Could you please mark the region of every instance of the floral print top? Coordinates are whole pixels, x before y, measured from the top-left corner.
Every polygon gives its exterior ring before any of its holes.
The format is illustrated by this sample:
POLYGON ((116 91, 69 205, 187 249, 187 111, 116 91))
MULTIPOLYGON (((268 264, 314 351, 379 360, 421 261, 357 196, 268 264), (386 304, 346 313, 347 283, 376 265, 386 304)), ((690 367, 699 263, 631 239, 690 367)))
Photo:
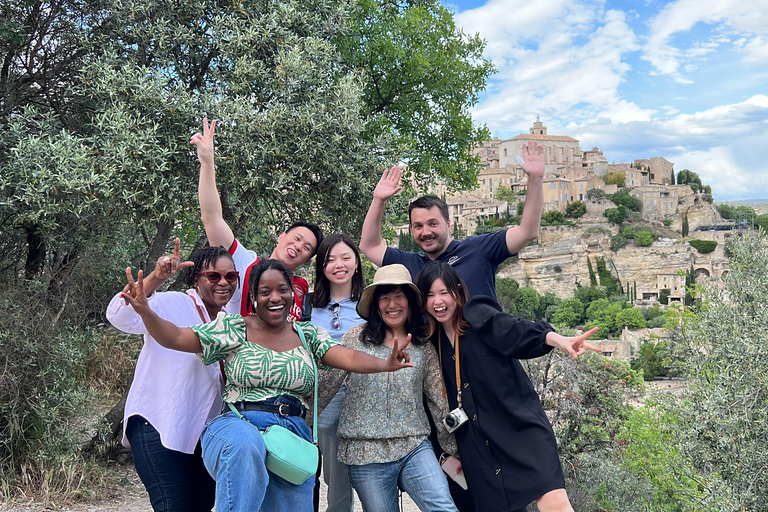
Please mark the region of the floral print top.
POLYGON ((213 322, 190 328, 199 336, 202 347, 201 360, 206 365, 225 360, 225 374, 227 379, 223 401, 231 403, 239 401, 259 401, 282 395, 289 395, 299 399, 306 406, 305 398, 313 393, 314 383, 314 369, 310 357, 314 356, 319 367, 327 368, 320 360, 329 348, 340 343, 332 338, 327 331, 308 322, 296 322, 293 327, 300 326, 312 355, 301 345, 291 350, 279 352, 269 349, 258 344, 258 340, 247 340, 245 319, 240 315, 231 315, 221 312, 213 322))
MULTIPOLYGON (((421 345, 411 345, 406 350, 414 367, 391 372, 360 374, 336 370, 328 372, 321 372, 320 393, 325 396, 335 394, 341 382, 347 376, 347 392, 339 421, 338 434, 341 438, 337 455, 339 462, 356 465, 397 461, 419 446, 429 436, 430 428, 423 404, 426 395, 428 407, 438 428, 438 439, 443 450, 454 455, 457 449, 453 435, 447 432, 442 422, 448 411, 437 355, 431 343, 426 342, 421 345)), ((364 324, 352 328, 343 336, 341 342, 349 347, 383 359, 389 356, 391 349, 385 346, 374 346, 359 340, 364 324)))

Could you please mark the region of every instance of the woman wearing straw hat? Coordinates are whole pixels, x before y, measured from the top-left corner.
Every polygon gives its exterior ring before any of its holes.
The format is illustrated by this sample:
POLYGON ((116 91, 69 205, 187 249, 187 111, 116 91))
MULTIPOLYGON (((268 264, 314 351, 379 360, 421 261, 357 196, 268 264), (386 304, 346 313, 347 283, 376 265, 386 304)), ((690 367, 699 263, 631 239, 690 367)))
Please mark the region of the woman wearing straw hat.
POLYGON ((446 480, 428 440, 430 429, 423 403, 425 396, 431 414, 439 427, 438 438, 445 452, 456 454, 455 441, 442 425, 442 420, 448 412, 436 351, 421 336, 422 329, 421 298, 405 266, 396 264, 382 267, 375 274, 373 283, 365 288, 357 307, 358 314, 368 322, 354 327, 341 338, 345 345, 377 357, 386 357, 396 342, 402 348, 407 347, 413 367, 388 376, 366 375, 338 371, 326 375, 320 389, 323 394, 335 393, 342 379, 347 376, 347 391, 340 418, 338 433, 341 439, 338 451, 339 462, 349 465, 350 478, 366 512, 390 512, 397 509, 398 485, 407 492, 422 511, 456 511, 446 480))

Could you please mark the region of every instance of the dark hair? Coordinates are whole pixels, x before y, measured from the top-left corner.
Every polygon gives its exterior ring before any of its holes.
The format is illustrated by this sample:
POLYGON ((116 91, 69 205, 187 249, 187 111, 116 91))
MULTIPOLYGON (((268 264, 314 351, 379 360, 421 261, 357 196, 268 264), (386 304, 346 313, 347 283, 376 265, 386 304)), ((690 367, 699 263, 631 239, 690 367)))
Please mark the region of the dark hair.
POLYGON ((323 240, 323 234, 321 228, 317 225, 300 221, 294 223, 285 230, 285 233, 288 233, 294 229, 299 227, 303 227, 311 231, 315 237, 317 242, 313 251, 310 257, 315 255, 317 252, 319 247, 323 240))
POLYGON ((332 234, 322 240, 324 241, 318 246, 315 267, 315 284, 311 302, 312 307, 319 308, 324 308, 330 303, 330 283, 324 272, 324 268, 330 251, 337 245, 341 243, 346 244, 353 252, 355 256, 357 266, 351 280, 351 293, 350 300, 358 303, 365 285, 361 260, 358 247, 348 235, 344 234, 332 234))
POLYGON ((449 212, 447 203, 436 196, 432 195, 426 195, 416 199, 409 204, 408 210, 409 222, 410 222, 412 210, 416 208, 429 209, 434 207, 438 207, 447 223, 449 220, 449 212))
POLYGON ((256 293, 255 291, 258 287, 258 284, 263 273, 268 270, 277 270, 282 273, 293 295, 292 273, 283 263, 275 259, 263 259, 250 269, 248 284, 249 282, 249 293, 246 299, 246 311, 252 311, 252 295, 256 293))
POLYGON ((436 260, 428 263, 420 272, 417 277, 416 284, 421 293, 422 305, 427 322, 424 333, 427 338, 431 337, 438 328, 436 320, 426 311, 428 294, 434 282, 439 279, 443 281, 449 293, 456 302, 456 311, 452 319, 453 327, 460 336, 469 325, 463 317, 463 307, 469 299, 465 284, 453 267, 445 262, 436 260))
POLYGON ((191 288, 195 286, 196 281, 205 268, 215 266, 219 258, 227 258, 234 263, 234 260, 225 248, 221 246, 207 246, 197 251, 190 256, 190 261, 194 262, 193 266, 188 268, 183 278, 186 285, 191 288))
MULTIPOLYGON (((383 320, 379 311, 378 302, 381 296, 391 292, 399 288, 403 291, 408 300, 409 310, 408 318, 404 326, 407 334, 411 334, 411 343, 415 345, 420 345, 424 342, 420 334, 424 329, 422 318, 422 313, 415 307, 418 303, 418 298, 415 291, 411 287, 404 285, 380 285, 375 288, 372 299, 370 304, 369 317, 360 334, 360 341, 374 345, 383 345, 387 331, 392 331, 383 320)), ((399 340, 401 344, 405 340, 399 340)))

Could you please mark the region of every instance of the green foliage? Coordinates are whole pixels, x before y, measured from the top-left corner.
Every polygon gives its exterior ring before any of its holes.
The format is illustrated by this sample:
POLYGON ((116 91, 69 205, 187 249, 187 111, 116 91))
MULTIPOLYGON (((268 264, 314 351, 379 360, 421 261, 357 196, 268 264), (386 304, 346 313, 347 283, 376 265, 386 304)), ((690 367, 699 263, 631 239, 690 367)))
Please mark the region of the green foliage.
POLYGON ((415 241, 413 237, 409 231, 404 231, 399 235, 398 244, 398 248, 404 251, 415 252, 420 252, 421 250, 415 241))
POLYGON ((565 213, 567 217, 575 218, 579 218, 586 214, 587 208, 585 203, 581 201, 574 201, 567 204, 565 213))
POLYGON ((624 222, 627 214, 626 210, 624 206, 619 206, 616 208, 610 208, 605 210, 604 214, 608 221, 615 224, 620 225, 624 222))
POLYGON ((601 189, 593 188, 594 189, 589 189, 586 194, 587 198, 590 200, 598 200, 602 199, 606 197, 606 195, 605 191, 601 189))
POLYGON ((471 155, 471 149, 491 136, 486 128, 473 125, 470 111, 494 70, 493 65, 483 57, 484 41, 477 35, 466 35, 456 25, 451 11, 436 0, 382 2, 377 0, 363 0, 352 4, 350 15, 351 30, 338 34, 335 42, 344 62, 351 70, 362 70, 364 113, 369 120, 365 135, 373 142, 385 131, 394 133, 408 163, 408 171, 411 176, 425 181, 437 174, 445 179, 452 188, 474 187, 480 167, 478 158, 471 155))
POLYGON ((565 217, 563 213, 557 210, 548 210, 542 214, 542 220, 541 218, 542 225, 559 225, 565 223, 565 217))
POLYGON ((634 239, 636 235, 634 227, 632 226, 626 225, 628 226, 624 226, 621 230, 621 235, 626 238, 629 239, 634 239))
POLYGON ((671 289, 666 288, 659 290, 659 294, 658 299, 659 304, 667 305, 669 303, 668 299, 670 294, 671 294, 671 289))
POLYGON ((615 323, 616 330, 619 331, 624 327, 634 330, 645 328, 647 325, 645 318, 639 308, 630 307, 622 310, 617 313, 615 323))
POLYGON ((581 323, 584 319, 585 307, 583 303, 577 298, 563 299, 558 306, 556 311, 552 318, 552 323, 557 326, 575 327, 581 323))
POLYGON ((722 218, 727 219, 733 219, 734 215, 733 207, 728 204, 723 203, 716 205, 717 212, 718 211, 722 218))
POLYGON ((636 245, 642 247, 648 247, 652 245, 654 240, 651 232, 646 230, 642 230, 637 233, 635 240, 636 245))
POLYGON ((597 286, 597 279, 595 274, 591 263, 591 259, 587 255, 587 264, 589 276, 590 284, 590 286, 597 286))
MULTIPOLYGON (((624 308, 625 303, 619 302, 611 302, 606 299, 599 299, 590 303, 586 310, 586 318, 590 321, 584 326, 590 328, 596 326, 605 327, 609 333, 614 333, 620 330, 620 326, 617 322, 619 319, 618 315, 624 308), (590 324, 597 323, 594 325, 590 324)), ((638 311, 641 317, 643 314, 638 311)), ((643 317, 643 324, 645 322, 643 317)))
POLYGON ((522 217, 524 209, 525 205, 525 201, 523 200, 517 202, 517 215, 522 217))
POLYGON ((607 299, 608 295, 607 295, 605 287, 599 286, 592 286, 586 287, 578 286, 574 292, 574 298, 578 299, 583 304, 587 305, 596 300, 601 299, 607 299))
POLYGON ((512 191, 511 187, 501 185, 496 188, 494 195, 495 199, 502 201, 506 201, 511 207, 517 195, 512 191))
POLYGON ((698 313, 679 308, 677 318, 672 318, 669 325, 674 328, 674 350, 684 357, 682 369, 689 389, 679 400, 669 396, 664 408, 679 419, 675 434, 682 457, 703 479, 701 489, 703 496, 697 500, 702 509, 768 511, 768 474, 754 469, 768 466, 768 451, 764 450, 768 429, 768 400, 766 394, 768 379, 764 363, 768 358, 768 316, 766 312, 768 292, 768 237, 760 233, 736 240, 731 247, 730 271, 725 280, 725 289, 705 288, 700 292, 698 313))
POLYGON ((681 185, 685 184, 689 184, 694 191, 698 190, 702 187, 702 183, 700 178, 697 173, 694 172, 687 169, 682 169, 684 170, 679 171, 677 177, 677 183, 681 185))
POLYGON ((668 349, 661 343, 655 343, 648 341, 644 341, 640 346, 637 358, 633 360, 631 364, 632 368, 638 371, 642 370, 644 380, 651 381, 660 376, 667 376, 669 372, 669 366, 668 349))
POLYGON ((689 224, 687 212, 686 213, 683 220, 682 226, 681 233, 683 237, 687 237, 689 233, 689 224))
POLYGON ((629 467, 635 477, 649 480, 653 484, 654 496, 645 502, 646 510, 658 510, 682 512, 697 512, 702 509, 695 504, 695 499, 702 493, 701 482, 697 481, 692 467, 684 461, 679 449, 679 442, 675 433, 679 420, 674 415, 660 411, 651 407, 644 406, 633 410, 617 437, 622 447, 622 453, 625 465, 629 467))
POLYGON ((540 306, 540 296, 533 288, 527 287, 521 287, 518 291, 516 305, 515 303, 516 316, 531 320, 537 320, 539 316, 540 306))
POLYGON ((699 253, 703 254, 707 254, 713 252, 716 248, 719 243, 715 241, 701 240, 694 239, 689 241, 689 244, 696 249, 699 253))
POLYGON ((617 277, 614 276, 608 269, 606 260, 602 257, 596 259, 597 265, 597 273, 600 285, 604 287, 607 295, 609 297, 619 291, 621 286, 617 277))
POLYGON ((630 241, 622 235, 618 234, 611 237, 610 242, 611 251, 615 252, 627 246, 630 241))
POLYGON ((505 278, 497 276, 495 280, 497 297, 499 304, 506 313, 513 314, 516 312, 516 304, 519 288, 519 283, 515 280, 511 278, 505 278))
POLYGON ((663 221, 664 226, 666 227, 670 227, 673 223, 673 219, 669 218, 665 218, 663 221))
POLYGON ((616 185, 620 187, 624 187, 625 183, 625 177, 624 173, 620 172, 608 172, 603 178, 606 185, 616 185))
POLYGON ((618 206, 624 206, 628 210, 640 212, 642 208, 642 203, 640 199, 631 195, 628 190, 621 190, 610 196, 611 201, 615 203, 618 206))
POLYGON ((768 214, 763 214, 758 217, 758 221, 757 221, 759 228, 760 229, 766 232, 768 232, 768 214))

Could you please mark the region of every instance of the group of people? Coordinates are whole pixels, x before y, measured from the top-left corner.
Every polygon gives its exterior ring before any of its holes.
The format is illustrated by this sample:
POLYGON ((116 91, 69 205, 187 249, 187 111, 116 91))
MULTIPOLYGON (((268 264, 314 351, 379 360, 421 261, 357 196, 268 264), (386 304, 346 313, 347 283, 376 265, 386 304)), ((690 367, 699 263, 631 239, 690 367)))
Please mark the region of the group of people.
POLYGON ((275 250, 264 260, 242 246, 225 221, 215 180, 214 155, 215 122, 204 120, 203 131, 192 136, 201 163, 199 194, 202 219, 210 245, 182 262, 177 238, 173 253, 160 258, 148 276, 126 269, 127 285, 113 298, 106 312, 110 322, 122 331, 145 335, 125 410, 123 443, 131 448, 137 471, 156 511, 225 511, 316 511, 315 478, 296 486, 266 469, 266 449, 260 431, 277 424, 312 443, 308 398, 314 393, 315 363, 319 369, 318 439, 330 511, 353 511, 355 491, 367 512, 395 512, 399 487, 424 511, 519 511, 535 499, 541 511, 571 511, 554 436, 537 394, 517 359, 540 357, 556 347, 576 357, 593 348, 585 341, 594 331, 570 338, 558 334, 545 322, 530 322, 503 313, 495 300, 495 268, 538 235, 542 204, 543 153, 534 142, 524 146, 524 169, 529 178, 526 206, 520 225, 497 233, 453 241, 447 205, 435 196, 424 196, 409 204, 410 229, 422 253, 410 253, 386 246, 380 233, 386 202, 400 190, 401 169, 387 169, 378 183, 361 232, 360 249, 346 233, 324 236, 317 226, 299 221, 280 234, 275 250), (180 271, 186 272, 187 292, 156 292, 163 282, 180 271), (316 281, 311 296, 307 282, 292 272, 315 256, 316 281), (366 287, 359 251, 380 268, 366 287))

